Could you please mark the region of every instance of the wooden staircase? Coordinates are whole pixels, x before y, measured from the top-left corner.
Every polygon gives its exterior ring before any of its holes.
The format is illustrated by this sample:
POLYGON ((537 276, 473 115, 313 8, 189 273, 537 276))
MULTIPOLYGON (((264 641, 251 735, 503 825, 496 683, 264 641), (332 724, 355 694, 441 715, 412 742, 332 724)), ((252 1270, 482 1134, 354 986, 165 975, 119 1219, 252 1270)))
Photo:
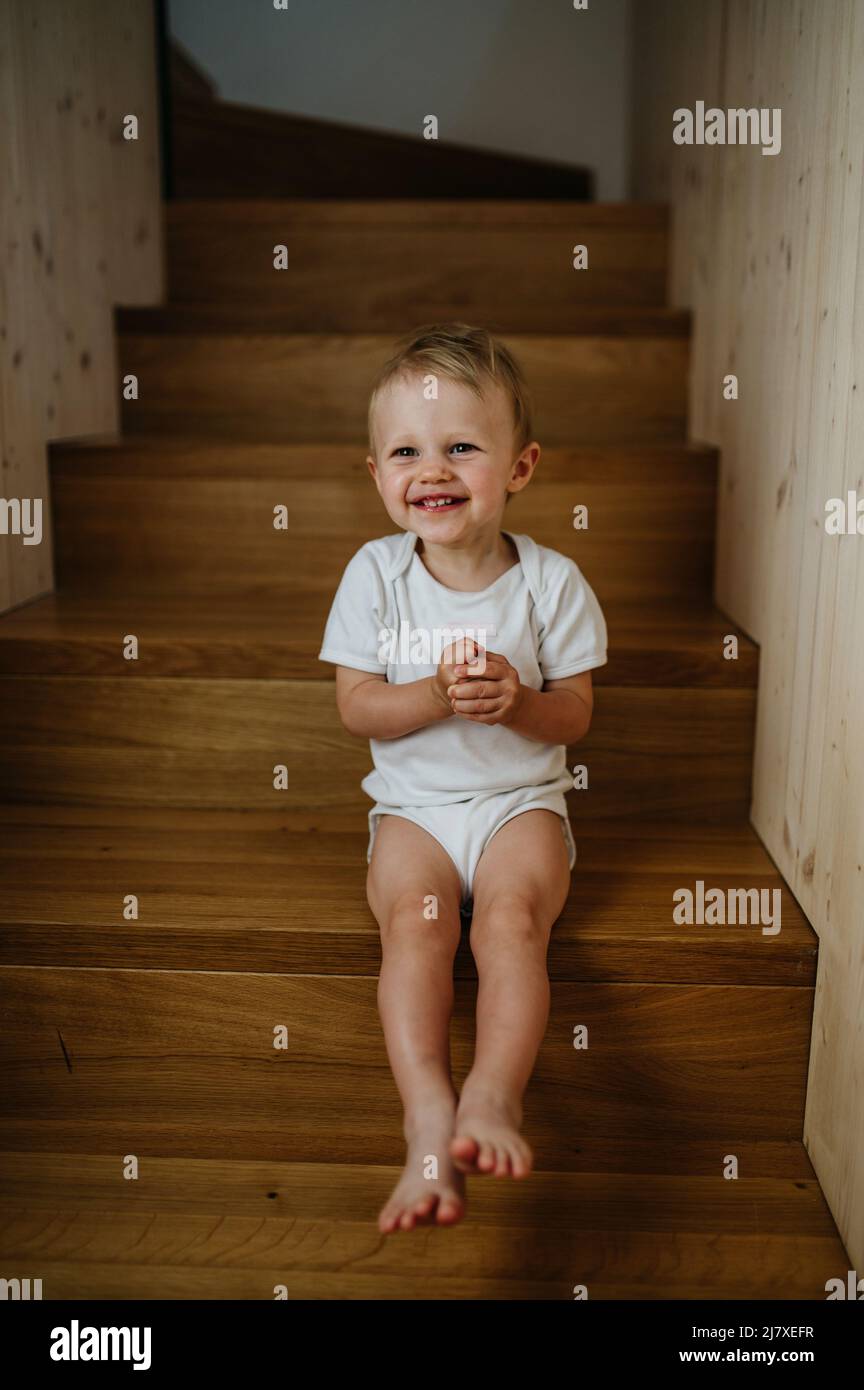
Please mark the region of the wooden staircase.
MULTIPOLYGON (((164 308, 118 310, 118 369, 139 379, 118 441, 68 441, 50 451, 58 592, 0 617, 0 986, 3 994, 0 1276, 42 1277, 46 1298, 269 1298, 281 1283, 293 1298, 569 1299, 580 1284, 596 1299, 816 1299, 849 1265, 801 1140, 818 941, 748 823, 758 650, 711 602, 717 453, 686 441, 687 315, 663 305, 667 228, 662 208, 565 203, 196 202, 166 206, 170 300, 164 308), (316 661, 326 611, 345 562, 366 539, 393 531, 363 466, 367 382, 399 331, 438 316, 488 323, 517 351, 533 388, 544 455, 534 484, 510 506, 508 525, 576 558, 600 597, 609 623, 610 663, 597 671, 595 724, 569 760, 589 765, 591 790, 570 796, 578 856, 570 899, 550 943, 551 1019, 526 1100, 526 1131, 538 1168, 525 1183, 470 1178, 464 1225, 381 1238, 375 1221, 402 1159, 401 1115, 377 1014, 378 930, 364 899, 367 746, 340 729, 331 668, 316 661), (672 894, 700 880, 708 887, 782 890, 782 928, 675 925, 672 894), (575 243, 589 245, 591 271, 571 270, 575 243), (273 245, 288 245, 289 270, 273 270, 273 245), (573 530, 573 506, 589 506, 589 530, 573 530), (273 507, 288 506, 288 530, 273 529, 273 507), (723 638, 738 636, 738 660, 723 659, 723 638), (288 789, 273 789, 274 766, 288 767, 288 789), (587 1025, 590 1047, 573 1049, 576 1026, 587 1025), (138 660, 122 656, 128 635, 138 637, 138 660), (138 1156, 138 1179, 123 1177, 128 1154, 138 1156)), ((457 1086, 470 1068, 476 977, 466 939, 457 955, 453 1055, 457 1086)))
POLYGON ((168 38, 166 56, 170 138, 166 152, 171 198, 294 199, 392 198, 394 188, 402 199, 498 199, 512 195, 521 199, 591 199, 594 195, 594 172, 586 167, 437 140, 420 142, 415 136, 220 100, 215 83, 186 50, 168 38))

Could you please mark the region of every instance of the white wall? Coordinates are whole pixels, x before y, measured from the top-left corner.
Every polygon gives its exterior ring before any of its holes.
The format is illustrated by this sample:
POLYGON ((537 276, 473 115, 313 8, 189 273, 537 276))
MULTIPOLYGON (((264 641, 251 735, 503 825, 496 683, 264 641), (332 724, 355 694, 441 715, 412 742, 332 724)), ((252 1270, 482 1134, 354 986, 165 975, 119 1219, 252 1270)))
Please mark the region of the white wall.
POLYGON ((214 80, 224 100, 405 134, 418 134, 426 114, 438 116, 440 140, 588 166, 596 171, 596 195, 601 201, 626 198, 629 175, 629 124, 630 0, 588 0, 588 10, 574 10, 572 0, 328 0, 287 0, 287 10, 276 10, 271 0, 169 0, 171 32, 214 80))

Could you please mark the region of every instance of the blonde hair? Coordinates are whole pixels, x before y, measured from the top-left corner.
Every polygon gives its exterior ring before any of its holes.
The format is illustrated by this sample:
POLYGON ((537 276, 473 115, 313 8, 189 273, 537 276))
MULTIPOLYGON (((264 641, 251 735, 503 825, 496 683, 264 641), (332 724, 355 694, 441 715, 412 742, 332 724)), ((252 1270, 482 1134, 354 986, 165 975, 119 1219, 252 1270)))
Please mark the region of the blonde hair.
POLYGON ((396 351, 380 370, 374 381, 370 397, 367 420, 370 448, 374 455, 373 416, 379 396, 394 379, 416 373, 431 373, 465 385, 480 398, 490 382, 503 386, 511 401, 518 453, 532 440, 532 402, 519 366, 507 348, 486 329, 456 322, 427 324, 413 330, 397 342, 396 351))

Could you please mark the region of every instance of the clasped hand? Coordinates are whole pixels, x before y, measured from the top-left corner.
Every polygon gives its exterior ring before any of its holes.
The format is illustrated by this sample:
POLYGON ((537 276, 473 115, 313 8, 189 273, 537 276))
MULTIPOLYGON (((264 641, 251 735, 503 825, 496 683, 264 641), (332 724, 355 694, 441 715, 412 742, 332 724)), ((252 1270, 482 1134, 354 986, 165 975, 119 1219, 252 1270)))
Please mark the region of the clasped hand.
POLYGON ((464 639, 445 648, 435 679, 438 692, 448 703, 452 713, 460 717, 487 724, 508 724, 514 720, 523 701, 523 688, 517 671, 503 655, 485 650, 470 639, 464 639))

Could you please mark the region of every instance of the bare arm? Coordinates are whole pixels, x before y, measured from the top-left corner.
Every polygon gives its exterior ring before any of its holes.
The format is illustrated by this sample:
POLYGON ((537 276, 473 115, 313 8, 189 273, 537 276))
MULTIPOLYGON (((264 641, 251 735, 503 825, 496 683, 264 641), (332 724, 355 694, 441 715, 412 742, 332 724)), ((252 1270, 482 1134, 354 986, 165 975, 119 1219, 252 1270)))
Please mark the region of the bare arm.
POLYGON ((593 689, 591 671, 545 683, 542 692, 522 686, 523 700, 514 720, 507 724, 510 728, 526 737, 546 743, 571 745, 582 739, 589 730, 593 711, 593 689))
POLYGON ((452 716, 449 701, 437 690, 437 677, 428 677, 403 684, 390 684, 384 674, 373 674, 337 665, 336 678, 337 703, 342 724, 348 732, 358 736, 377 739, 397 738, 452 716))

